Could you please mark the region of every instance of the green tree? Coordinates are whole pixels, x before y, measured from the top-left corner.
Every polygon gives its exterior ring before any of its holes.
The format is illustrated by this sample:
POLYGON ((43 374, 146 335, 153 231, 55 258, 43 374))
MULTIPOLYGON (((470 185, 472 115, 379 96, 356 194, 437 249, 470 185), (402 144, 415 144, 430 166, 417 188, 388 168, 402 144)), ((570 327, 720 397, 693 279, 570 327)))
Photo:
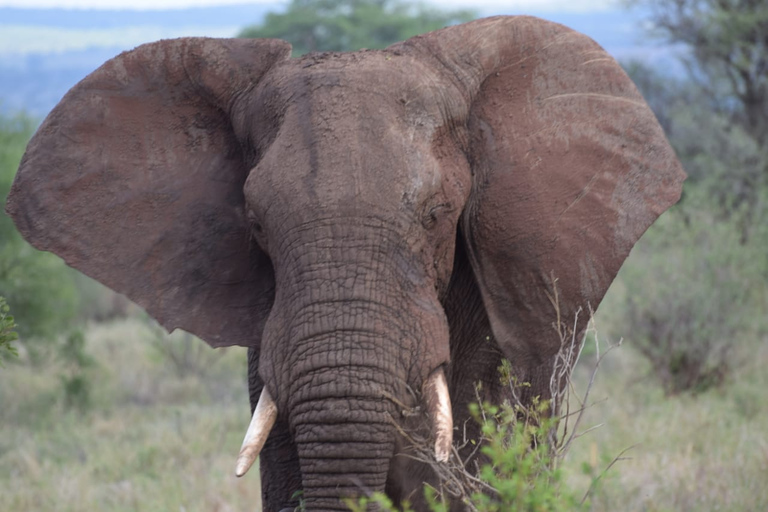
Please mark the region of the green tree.
MULTIPOLYGON (((666 93, 665 114, 655 109, 661 117, 669 117, 669 111, 677 109, 681 115, 675 126, 665 125, 680 155, 694 179, 699 180, 707 172, 719 181, 711 190, 725 210, 746 202, 753 212, 766 207, 760 203, 760 191, 768 186, 768 90, 768 3, 764 0, 626 0, 629 5, 645 8, 649 14, 653 35, 667 43, 681 48, 680 58, 686 69, 686 81, 676 85, 676 94, 666 93), (714 164, 706 168, 710 157, 714 164)), ((632 76, 648 86, 648 80, 641 78, 642 72, 632 76)), ((650 92, 647 86, 643 93, 650 92)))
POLYGON ((354 51, 362 48, 379 49, 409 37, 473 19, 478 15, 472 10, 447 11, 421 4, 412 4, 394 0, 292 0, 285 13, 269 13, 262 24, 247 27, 240 33, 240 37, 259 38, 280 38, 292 43, 294 55, 300 55, 314 51, 354 51))
POLYGON ((12 117, 0 117, 0 292, 13 309, 19 336, 24 340, 35 338, 53 338, 68 328, 76 316, 78 303, 78 294, 74 280, 74 271, 65 266, 62 260, 51 254, 37 251, 23 240, 4 210, 7 195, 27 143, 34 130, 34 122, 26 116, 19 115, 12 117))
POLYGON ((649 8, 654 34, 670 44, 684 45, 686 51, 681 56, 690 77, 708 96, 712 105, 720 111, 731 115, 734 123, 742 125, 755 138, 762 140, 768 135, 768 3, 763 0, 630 0, 630 4, 649 8))

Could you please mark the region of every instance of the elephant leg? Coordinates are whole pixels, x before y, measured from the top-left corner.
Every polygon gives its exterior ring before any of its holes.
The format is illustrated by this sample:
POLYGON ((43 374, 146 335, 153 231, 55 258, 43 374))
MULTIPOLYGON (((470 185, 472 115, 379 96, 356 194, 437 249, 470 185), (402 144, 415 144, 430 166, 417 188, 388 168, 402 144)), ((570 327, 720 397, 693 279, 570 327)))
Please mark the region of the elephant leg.
MULTIPOLYGON (((273 428, 259 457, 262 491, 262 511, 267 512, 292 512, 299 504, 300 496, 296 493, 302 489, 301 476, 298 456, 296 447, 291 437, 287 423, 278 420, 273 428)), ((258 374, 259 355, 257 350, 248 349, 248 375, 251 410, 253 412, 264 385, 258 374)))

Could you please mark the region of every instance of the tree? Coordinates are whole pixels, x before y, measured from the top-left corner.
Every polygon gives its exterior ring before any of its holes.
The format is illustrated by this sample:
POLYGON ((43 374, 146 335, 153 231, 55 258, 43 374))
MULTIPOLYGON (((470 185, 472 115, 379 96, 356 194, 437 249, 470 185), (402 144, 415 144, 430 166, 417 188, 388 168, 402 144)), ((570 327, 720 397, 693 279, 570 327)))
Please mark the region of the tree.
POLYGON ((719 111, 731 114, 734 122, 741 125, 756 139, 763 140, 768 136, 768 4, 763 0, 635 0, 636 4, 650 6, 655 33, 671 44, 684 44, 690 52, 682 58, 690 77, 707 93, 712 103, 719 111))
MULTIPOLYGON (((648 9, 653 34, 670 44, 684 47, 681 59, 687 71, 687 81, 681 90, 684 101, 688 106, 704 107, 689 128, 701 126, 732 140, 731 151, 745 156, 734 162, 725 162, 721 169, 727 173, 727 192, 734 192, 728 199, 718 192, 721 204, 726 198, 731 202, 727 207, 746 202, 753 210, 758 206, 760 189, 768 187, 768 69, 768 3, 764 0, 628 0, 628 4, 648 9)), ((695 141, 698 137, 690 137, 683 149, 693 156, 699 153, 714 155, 721 147, 705 147, 695 141)))
POLYGON ((374 49, 383 48, 395 42, 423 33, 476 18, 476 13, 470 10, 446 11, 421 4, 409 4, 395 0, 292 0, 285 13, 269 13, 262 24, 247 27, 240 33, 240 37, 259 38, 280 38, 292 43, 294 56, 314 51, 352 51, 364 48, 374 49))

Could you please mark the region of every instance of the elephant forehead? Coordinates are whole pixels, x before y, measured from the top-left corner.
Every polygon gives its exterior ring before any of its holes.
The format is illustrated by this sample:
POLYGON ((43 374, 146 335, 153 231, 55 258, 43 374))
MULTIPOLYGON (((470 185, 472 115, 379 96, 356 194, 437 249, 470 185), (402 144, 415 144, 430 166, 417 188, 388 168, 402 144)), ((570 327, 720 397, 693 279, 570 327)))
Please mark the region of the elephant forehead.
POLYGON ((385 51, 365 51, 360 52, 311 54, 297 59, 291 59, 280 66, 264 86, 274 108, 284 110, 294 105, 303 98, 330 113, 345 114, 348 108, 380 116, 388 112, 402 119, 417 119, 423 124, 429 120, 432 124, 441 124, 446 121, 444 104, 453 102, 447 96, 456 92, 443 81, 433 69, 417 59, 385 51), (324 105, 325 101, 331 101, 331 105, 324 105))
POLYGON ((282 177, 274 182, 277 188, 287 188, 285 197, 317 197, 345 202, 361 200, 381 203, 385 193, 399 204, 404 201, 415 204, 439 191, 442 177, 434 150, 436 135, 447 122, 440 104, 443 92, 437 79, 415 59, 372 51, 349 54, 325 54, 296 59, 286 65, 260 94, 262 104, 280 109, 267 117, 281 120, 279 134, 265 152, 256 173, 282 177), (289 172, 293 179, 286 179, 289 172))

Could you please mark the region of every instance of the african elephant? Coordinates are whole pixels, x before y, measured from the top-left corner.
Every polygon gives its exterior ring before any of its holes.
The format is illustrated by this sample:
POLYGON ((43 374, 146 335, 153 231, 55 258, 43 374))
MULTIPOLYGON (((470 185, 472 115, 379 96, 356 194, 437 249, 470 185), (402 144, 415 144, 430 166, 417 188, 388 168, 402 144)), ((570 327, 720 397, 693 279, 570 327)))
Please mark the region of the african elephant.
MULTIPOLYGON (((635 242, 659 215, 678 200, 685 175, 652 112, 618 64, 591 39, 555 23, 523 16, 487 18, 418 36, 380 51, 314 54, 290 59, 290 45, 280 40, 182 38, 143 45, 110 60, 71 89, 43 123, 29 145, 8 200, 8 211, 27 240, 134 300, 168 329, 183 328, 215 346, 249 346, 249 375, 253 417, 236 470, 241 475, 260 453, 265 511, 295 506, 295 491, 302 489, 307 510, 344 510, 340 497, 385 490, 396 501, 407 495, 418 502, 420 482, 431 479, 429 467, 401 456, 407 447, 395 424, 403 424, 402 408, 424 405, 438 461, 449 458, 454 425, 466 424, 479 380, 483 399, 498 402, 510 397, 496 374, 502 358, 508 359, 518 380, 530 383, 523 400, 550 397, 549 374, 561 342, 553 325, 552 284, 557 279, 560 318, 573 318, 579 307, 598 304, 635 242)), ((584 330, 586 314, 573 329, 584 330)))

